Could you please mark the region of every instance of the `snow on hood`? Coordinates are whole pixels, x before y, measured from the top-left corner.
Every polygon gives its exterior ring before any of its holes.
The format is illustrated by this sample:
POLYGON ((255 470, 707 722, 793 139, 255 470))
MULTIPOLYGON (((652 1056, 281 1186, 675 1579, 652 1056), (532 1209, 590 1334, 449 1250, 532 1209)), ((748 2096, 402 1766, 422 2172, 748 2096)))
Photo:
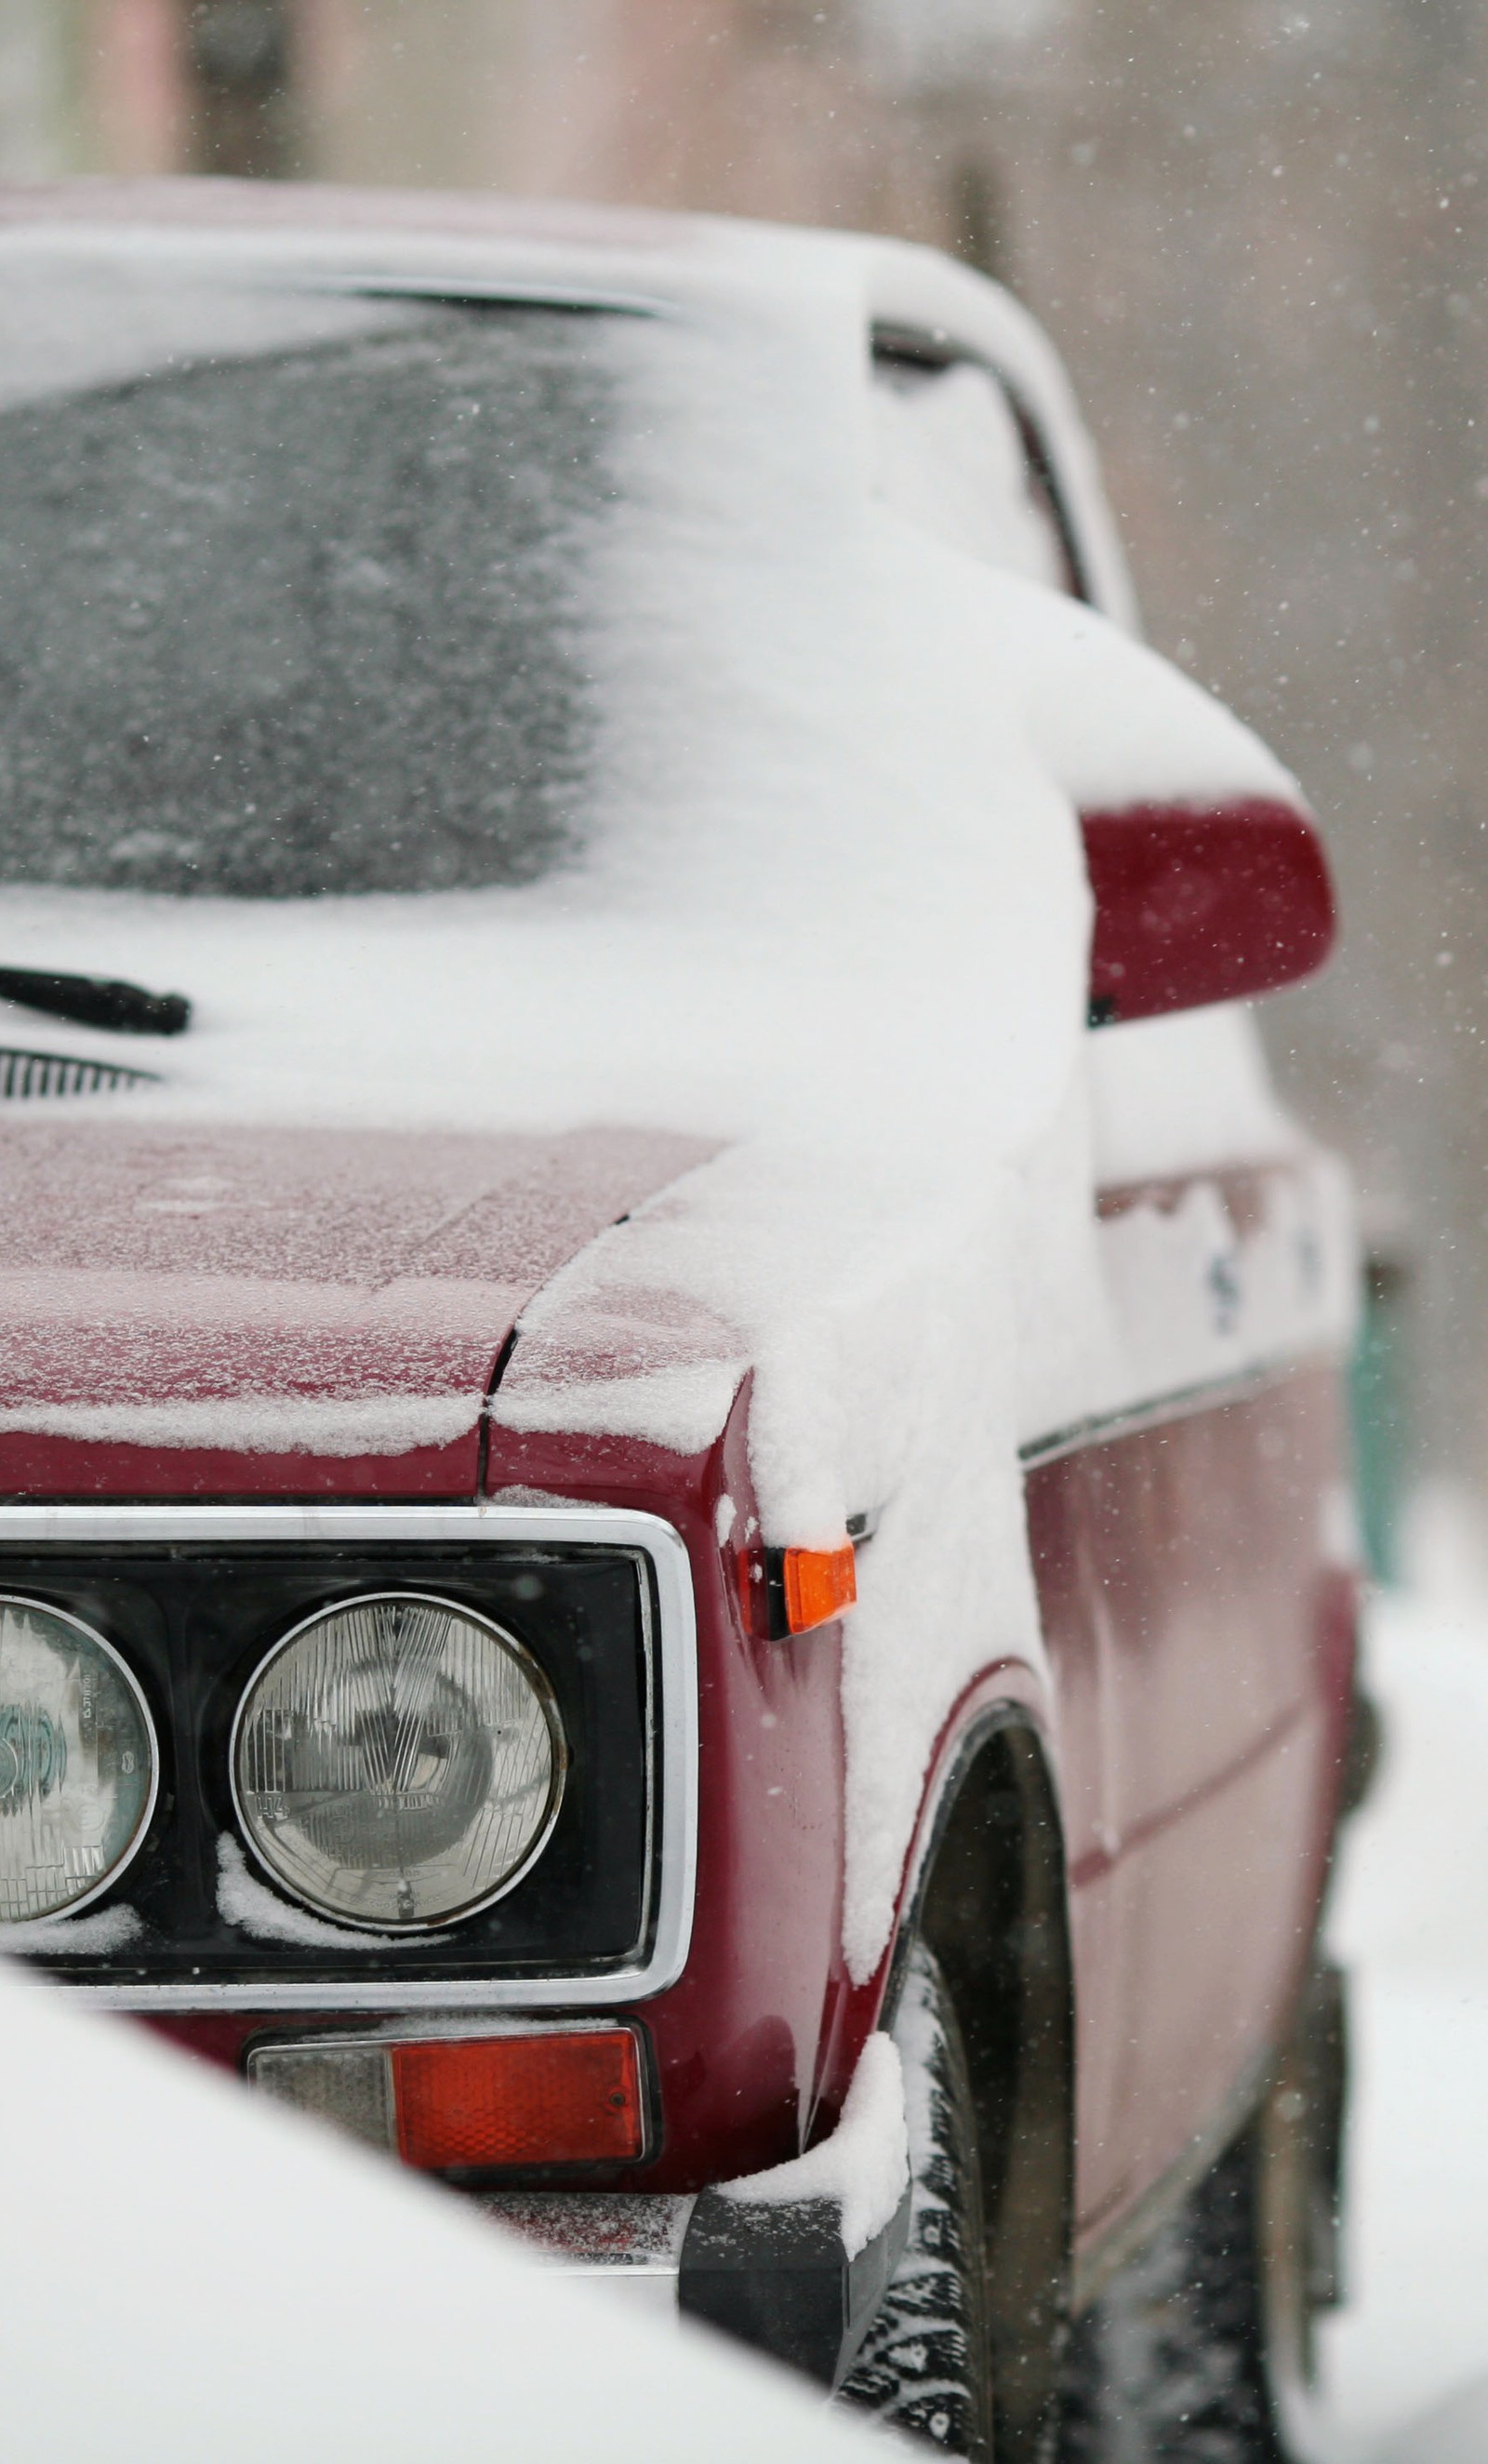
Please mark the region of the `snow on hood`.
POLYGON ((325 1456, 389 1454, 467 1441, 457 1477, 474 1490, 476 1427, 497 1351, 522 1305, 585 1241, 708 1152, 699 1142, 649 1133, 573 1133, 562 1138, 222 1127, 183 1130, 95 1118, 76 1123, 51 1118, 0 1121, 0 1167, 8 1196, 0 1234, 0 1478, 11 1491, 27 1488, 28 1436, 39 1432, 98 1441, 325 1456))

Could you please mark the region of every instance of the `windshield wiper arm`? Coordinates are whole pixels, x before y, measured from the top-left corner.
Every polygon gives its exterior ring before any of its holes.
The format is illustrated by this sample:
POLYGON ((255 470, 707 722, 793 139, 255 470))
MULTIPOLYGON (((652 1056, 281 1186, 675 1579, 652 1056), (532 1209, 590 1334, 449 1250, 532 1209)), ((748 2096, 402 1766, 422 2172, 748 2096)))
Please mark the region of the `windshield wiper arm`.
POLYGON ((79 1024, 125 1034, 175 1035, 184 1032, 191 1021, 191 1001, 178 994, 155 994, 129 982, 95 977, 0 967, 0 997, 28 1008, 79 1024))

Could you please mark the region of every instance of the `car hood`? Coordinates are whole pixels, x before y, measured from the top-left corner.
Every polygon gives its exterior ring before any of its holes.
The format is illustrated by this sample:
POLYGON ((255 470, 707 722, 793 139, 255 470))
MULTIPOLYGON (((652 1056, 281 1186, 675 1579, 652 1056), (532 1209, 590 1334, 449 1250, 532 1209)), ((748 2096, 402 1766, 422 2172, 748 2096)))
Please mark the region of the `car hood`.
POLYGON ((12 1496, 244 1494, 471 1496, 477 1487, 480 1414, 502 1347, 525 1303, 596 1235, 713 1151, 700 1140, 647 1132, 584 1130, 555 1136, 117 1124, 49 1118, 0 1124, 0 1490, 12 1496))

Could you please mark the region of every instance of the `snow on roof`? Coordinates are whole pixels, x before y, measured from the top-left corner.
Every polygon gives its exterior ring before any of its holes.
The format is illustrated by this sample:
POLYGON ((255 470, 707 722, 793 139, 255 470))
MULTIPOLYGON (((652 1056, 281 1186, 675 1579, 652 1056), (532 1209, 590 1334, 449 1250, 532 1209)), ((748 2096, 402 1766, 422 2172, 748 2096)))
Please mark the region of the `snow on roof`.
POLYGON ((1122 623, 1135 621, 1130 581, 1103 496, 1093 452, 1062 366, 1037 323, 1001 286, 931 248, 886 237, 679 212, 493 197, 476 192, 406 191, 200 179, 120 180, 83 179, 0 187, 0 233, 106 236, 116 249, 135 252, 186 234, 208 250, 229 244, 357 262, 471 269, 539 290, 692 301, 749 290, 783 298, 827 285, 856 295, 864 322, 921 330, 991 361, 1046 429, 1065 486, 1076 496, 1095 603, 1122 623))

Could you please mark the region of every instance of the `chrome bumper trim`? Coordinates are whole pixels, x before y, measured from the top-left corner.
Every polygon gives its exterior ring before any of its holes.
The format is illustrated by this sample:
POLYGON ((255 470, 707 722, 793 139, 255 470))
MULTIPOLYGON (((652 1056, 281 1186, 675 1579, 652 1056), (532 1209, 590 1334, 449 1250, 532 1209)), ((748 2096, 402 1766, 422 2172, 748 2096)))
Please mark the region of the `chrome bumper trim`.
POLYGON ((602 2287, 659 2321, 675 2325, 681 2316, 679 2290, 682 2248, 695 2201, 690 2195, 575 2193, 473 2193, 471 2203, 501 2228, 514 2233, 562 2267, 566 2276, 602 2287))
POLYGON ((471 2205, 495 2223, 536 2244, 549 2257, 562 2262, 568 2270, 609 2279, 643 2277, 667 2284, 674 2299, 683 2246, 696 2199, 687 2194, 576 2192, 477 2192, 467 2194, 471 2205))

